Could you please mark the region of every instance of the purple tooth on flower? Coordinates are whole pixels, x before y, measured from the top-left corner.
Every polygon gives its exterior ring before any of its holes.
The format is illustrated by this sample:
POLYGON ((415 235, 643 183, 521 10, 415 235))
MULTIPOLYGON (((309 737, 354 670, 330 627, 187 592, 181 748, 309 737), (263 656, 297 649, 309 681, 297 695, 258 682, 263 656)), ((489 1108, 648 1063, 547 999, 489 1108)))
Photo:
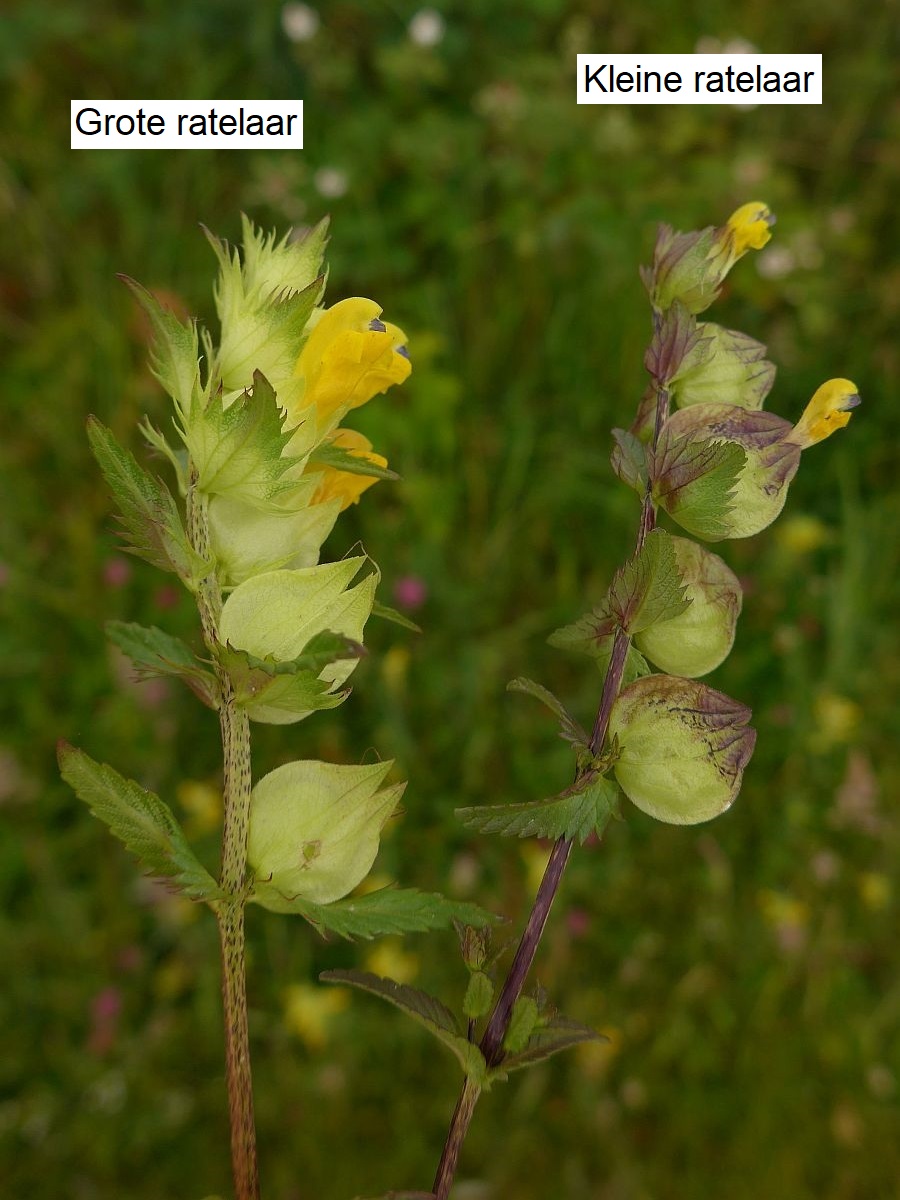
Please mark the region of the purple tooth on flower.
POLYGON ((376 317, 369 321, 369 330, 377 332, 386 332, 386 324, 376 317))
POLYGON ((408 349, 405 345, 400 345, 395 348, 396 352, 397 353, 408 360, 410 360, 410 355, 408 349))

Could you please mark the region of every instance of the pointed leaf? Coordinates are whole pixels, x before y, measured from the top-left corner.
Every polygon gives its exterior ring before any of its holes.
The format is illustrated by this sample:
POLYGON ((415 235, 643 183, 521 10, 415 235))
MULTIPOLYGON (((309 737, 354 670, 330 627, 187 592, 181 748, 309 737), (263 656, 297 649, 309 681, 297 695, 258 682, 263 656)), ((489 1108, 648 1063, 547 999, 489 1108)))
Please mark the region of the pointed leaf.
POLYGON ((611 454, 611 465, 618 478, 627 485, 632 487, 642 498, 646 491, 648 478, 646 449, 643 443, 631 432, 617 428, 612 430, 612 435, 616 443, 611 454))
POLYGON ((98 763, 68 743, 61 742, 58 751, 61 775, 97 817, 108 825, 111 831, 138 859, 147 872, 168 879, 174 888, 195 899, 214 900, 223 894, 215 881, 195 857, 186 840, 183 831, 168 806, 153 793, 126 779, 108 765, 98 763))
POLYGON ((181 678, 209 708, 217 707, 218 688, 214 676, 200 666, 190 648, 182 641, 155 627, 144 627, 138 624, 115 621, 108 621, 105 627, 108 638, 130 658, 138 674, 143 677, 164 676, 169 675, 181 678))
MULTIPOLYGON (((611 656, 616 619, 602 606, 580 618, 577 622, 554 631, 547 640, 552 646, 585 654, 595 661, 601 673, 605 675, 611 656)), ((628 682, 650 673, 650 668, 643 656, 631 644, 628 650, 623 678, 623 682, 628 682)))
POLYGON ((87 428, 91 448, 118 505, 129 544, 126 549, 161 569, 175 572, 190 588, 208 573, 208 568, 191 547, 183 527, 176 503, 164 484, 141 468, 132 454, 119 443, 112 432, 93 417, 89 417, 87 428))
POLYGON ((386 888, 359 896, 350 897, 325 905, 316 904, 297 896, 290 907, 320 930, 329 930, 347 939, 358 937, 367 940, 377 936, 418 932, 446 928, 455 920, 481 928, 499 919, 474 904, 454 901, 436 893, 422 893, 415 889, 386 888))
POLYGON ((552 839, 563 837, 583 843, 592 832, 602 833, 617 805, 618 789, 614 782, 593 771, 587 773, 569 788, 550 799, 520 804, 471 807, 456 809, 456 815, 466 827, 485 833, 496 833, 503 836, 532 837, 552 839))
POLYGON ((648 535, 641 549, 615 576, 608 595, 607 607, 630 636, 639 633, 656 623, 674 618, 684 612, 691 603, 685 596, 672 538, 663 530, 655 530, 648 535))
POLYGON ((602 1042, 610 1040, 589 1027, 561 1016, 556 1016, 542 1023, 532 1034, 524 1050, 505 1056, 502 1062, 503 1072, 519 1069, 536 1064, 568 1048, 590 1041, 602 1042))
POLYGON ((385 467, 380 466, 369 459, 359 454, 354 454, 332 442, 326 441, 313 449, 308 460, 310 465, 325 465, 346 473, 372 477, 384 480, 398 481, 401 477, 397 473, 385 467))
POLYGON ((537 699, 556 715, 560 724, 560 736, 577 748, 586 749, 589 743, 588 735, 581 725, 568 711, 555 695, 541 685, 525 677, 518 677, 507 683, 507 690, 530 695, 537 699))
POLYGON ((486 1065, 479 1048, 462 1036, 453 1013, 438 999, 425 992, 367 972, 354 970, 330 970, 321 973, 319 977, 322 981, 352 986, 375 995, 398 1008, 437 1038, 456 1056, 466 1075, 480 1083, 486 1075, 486 1065))
POLYGON ((223 404, 221 395, 214 395, 201 411, 194 410, 184 427, 185 441, 199 474, 198 489, 210 495, 229 496, 267 506, 295 486, 296 458, 283 454, 293 434, 282 430, 284 415, 269 381, 257 370, 253 376, 253 385, 228 405, 223 404))
POLYGON ((200 389, 198 332, 195 322, 182 323, 171 311, 164 309, 150 292, 130 277, 121 274, 117 277, 124 282, 147 314, 155 336, 151 354, 151 365, 155 376, 173 400, 182 418, 190 410, 193 399, 200 389))
POLYGON ((727 518, 733 507, 733 496, 738 477, 747 463, 747 454, 737 442, 698 438, 689 434, 681 436, 667 436, 665 427, 651 468, 653 496, 680 525, 700 537, 719 538, 726 535, 728 530, 727 518))
POLYGON ((395 624, 412 632, 421 634, 422 630, 417 624, 395 609, 379 602, 375 601, 372 608, 372 615, 395 624))

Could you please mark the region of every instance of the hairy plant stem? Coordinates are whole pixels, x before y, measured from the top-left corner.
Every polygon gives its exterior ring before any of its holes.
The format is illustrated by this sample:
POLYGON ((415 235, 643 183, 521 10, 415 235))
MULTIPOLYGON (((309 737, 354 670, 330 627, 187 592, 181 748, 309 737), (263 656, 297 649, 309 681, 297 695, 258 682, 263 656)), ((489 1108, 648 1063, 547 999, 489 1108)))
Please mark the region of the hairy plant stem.
MULTIPOLYGON (((224 816, 220 886, 224 895, 216 907, 221 949, 226 1073, 229 1102, 232 1165, 236 1200, 260 1200, 247 1013, 244 914, 246 899, 246 866, 252 780, 249 723, 246 713, 237 707, 231 679, 215 658, 222 603, 220 584, 214 572, 201 582, 196 596, 205 641, 212 654, 219 688, 219 714, 223 753, 224 816)), ((194 550, 205 559, 209 558, 209 529, 204 498, 196 491, 196 475, 192 472, 187 501, 189 535, 194 550)))
MULTIPOLYGON (((502 1043, 508 1029, 515 1003, 523 989, 573 846, 571 839, 561 837, 554 844, 527 923, 505 981, 480 1043, 480 1048, 489 1067, 498 1065, 503 1059, 502 1043)), ((467 1077, 454 1112, 433 1185, 434 1200, 447 1200, 455 1174, 460 1152, 480 1094, 480 1089, 467 1077)), ((631 637, 620 627, 616 632, 590 741, 591 754, 596 757, 603 749, 613 705, 621 688, 631 637)), ((643 500, 635 552, 639 552, 656 523, 656 509, 648 484, 643 500)), ((669 397, 667 389, 659 387, 657 393, 652 448, 656 446, 663 425, 668 415, 669 397)))

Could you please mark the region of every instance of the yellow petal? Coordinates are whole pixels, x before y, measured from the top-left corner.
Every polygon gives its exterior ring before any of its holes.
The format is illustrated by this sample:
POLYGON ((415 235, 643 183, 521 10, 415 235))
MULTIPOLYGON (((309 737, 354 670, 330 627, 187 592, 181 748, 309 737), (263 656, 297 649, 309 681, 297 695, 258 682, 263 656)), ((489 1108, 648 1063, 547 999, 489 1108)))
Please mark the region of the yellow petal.
POLYGON ((304 405, 314 405, 320 424, 325 423, 337 413, 360 406, 393 384, 402 382, 410 375, 411 365, 404 348, 405 336, 397 326, 383 324, 379 319, 381 308, 371 300, 357 297, 341 301, 322 314, 298 359, 295 373, 305 380, 304 405))
POLYGON ((837 378, 828 381, 819 387, 813 396, 800 419, 786 439, 801 447, 806 448, 826 438, 849 422, 853 410, 861 401, 855 384, 847 379, 837 378))
POLYGON ((761 249, 771 238, 770 228, 775 222, 775 217, 764 202, 750 202, 738 208, 729 218, 726 225, 732 236, 734 257, 740 257, 750 249, 761 249))

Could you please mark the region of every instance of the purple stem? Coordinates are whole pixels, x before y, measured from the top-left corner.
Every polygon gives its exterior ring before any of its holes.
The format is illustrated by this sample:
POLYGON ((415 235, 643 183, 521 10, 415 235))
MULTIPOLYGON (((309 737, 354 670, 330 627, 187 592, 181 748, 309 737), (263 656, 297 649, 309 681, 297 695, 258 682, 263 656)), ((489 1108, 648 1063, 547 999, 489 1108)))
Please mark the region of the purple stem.
MULTIPOLYGON (((503 1058, 502 1044, 510 1022, 514 1006, 521 993, 532 964, 573 846, 573 841, 562 836, 554 844, 526 926, 502 989, 479 1045, 488 1067, 496 1066, 503 1058)), ((433 1186, 434 1200, 447 1200, 456 1170, 460 1152, 480 1094, 480 1088, 467 1078, 456 1106, 433 1186)), ((590 742, 591 754, 596 757, 603 748, 613 705, 621 688, 631 637, 620 627, 616 633, 590 742)), ((648 485, 643 501, 635 552, 639 552, 656 523, 656 508, 648 485)), ((657 391, 657 403, 652 444, 654 449, 669 410, 668 390, 660 387, 657 391)))

